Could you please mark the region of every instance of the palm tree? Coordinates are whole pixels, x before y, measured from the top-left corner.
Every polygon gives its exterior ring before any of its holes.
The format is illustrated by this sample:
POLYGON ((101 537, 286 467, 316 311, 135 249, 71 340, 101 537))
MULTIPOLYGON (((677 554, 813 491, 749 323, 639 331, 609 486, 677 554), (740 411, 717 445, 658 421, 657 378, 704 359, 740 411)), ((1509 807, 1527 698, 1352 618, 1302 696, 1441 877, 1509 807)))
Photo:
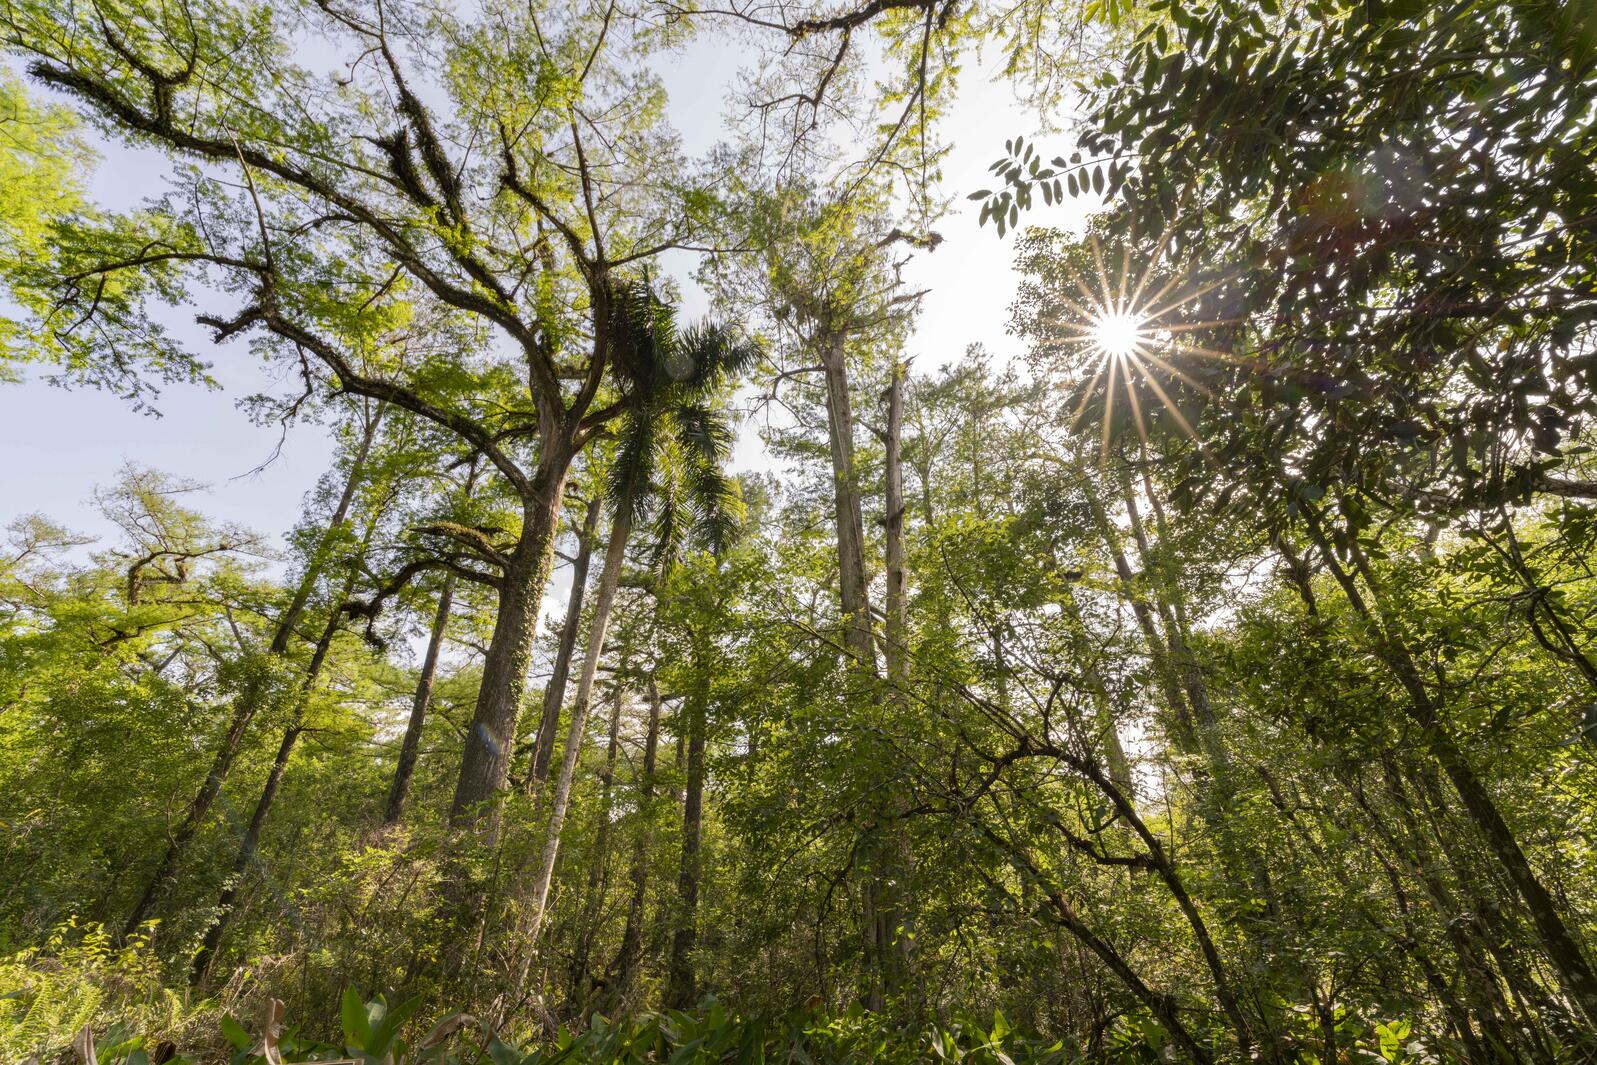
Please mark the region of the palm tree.
POLYGON ((646 279, 627 284, 616 293, 611 323, 616 378, 621 389, 617 443, 605 487, 612 510, 611 530, 560 770, 553 795, 540 865, 533 883, 523 980, 536 951, 600 657, 631 531, 652 515, 657 560, 691 537, 718 553, 729 541, 743 516, 738 484, 722 468, 735 436, 723 402, 730 383, 761 358, 761 348, 729 324, 708 322, 678 330, 673 307, 660 300, 646 279))

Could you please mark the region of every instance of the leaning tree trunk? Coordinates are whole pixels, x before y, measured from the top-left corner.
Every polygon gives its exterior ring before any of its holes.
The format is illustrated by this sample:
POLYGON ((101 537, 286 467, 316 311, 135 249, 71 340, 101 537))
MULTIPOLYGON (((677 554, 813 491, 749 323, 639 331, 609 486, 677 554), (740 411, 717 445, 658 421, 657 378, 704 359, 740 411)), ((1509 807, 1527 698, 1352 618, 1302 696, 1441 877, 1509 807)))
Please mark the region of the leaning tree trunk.
POLYGON ((324 666, 333 640, 339 630, 342 616, 339 606, 353 590, 355 567, 351 566, 351 578, 345 583, 343 595, 332 604, 331 612, 316 645, 302 681, 297 705, 292 722, 284 733, 266 781, 253 811, 230 873, 219 899, 217 909, 200 948, 192 960, 190 979, 193 986, 198 986, 205 980, 230 922, 244 879, 258 852, 261 835, 278 793, 292 753, 305 727, 305 705, 312 692, 324 666))
MULTIPOLYGON (((1147 984, 1112 943, 1098 936, 1076 911, 1062 890, 1049 886, 1044 896, 1055 923, 1064 928, 1084 947, 1098 957, 1109 971, 1134 995, 1174 1040, 1189 1060, 1197 1065, 1212 1065, 1214 1058, 1185 1024, 1178 1011, 1178 1001, 1174 995, 1156 991, 1147 984)), ((1046 885, 1047 878, 1042 869, 1015 843, 986 826, 977 824, 978 831, 1001 850, 1010 855, 1013 862, 1024 871, 1027 879, 1046 885)), ((989 884, 996 884, 989 876, 983 875, 989 884)))
MULTIPOLYGON (((1108 686, 1097 664, 1096 656, 1084 648, 1082 673, 1095 713, 1094 752, 1101 751, 1108 765, 1110 778, 1118 790, 1129 800, 1134 800, 1135 784, 1129 760, 1118 732, 1119 713, 1108 686)), ((1085 643, 1086 626, 1073 592, 1067 584, 1059 599, 1062 613, 1076 631, 1077 637, 1085 643)))
MULTIPOLYGON (((1280 898, 1270 875, 1267 859, 1250 840, 1238 834, 1228 812, 1234 804, 1238 786, 1230 752, 1225 743, 1198 659, 1192 650, 1184 600, 1165 560, 1157 555, 1143 523, 1128 468, 1120 471, 1120 488, 1149 599, 1164 629, 1171 668, 1178 676, 1190 710, 1190 721, 1207 764, 1208 778, 1199 792, 1200 810, 1214 829, 1221 846, 1221 857, 1238 883, 1247 882, 1273 919, 1280 920, 1280 898)), ((1254 956, 1249 968, 1262 974, 1279 973, 1269 948, 1250 927, 1246 938, 1254 956)), ((1144 476, 1144 486, 1160 527, 1161 549, 1169 540, 1151 478, 1144 476)), ((1280 1060, 1277 1033, 1267 1029, 1265 1052, 1272 1061, 1280 1060)), ((1307 984, 1304 972, 1296 975, 1307 984)))
MULTIPOLYGON (((1223 775, 1231 759, 1217 732, 1217 720, 1197 658, 1191 649, 1185 609, 1177 583, 1167 575, 1163 560, 1157 558, 1145 530, 1128 475, 1122 474, 1122 496, 1141 564, 1141 572, 1152 586, 1151 601, 1162 623, 1172 664, 1178 672, 1201 744, 1217 775, 1223 775)), ((1147 489, 1152 498, 1151 481, 1147 489)))
POLYGON ((1144 639, 1148 657, 1166 705, 1173 719, 1173 731, 1178 744, 1190 754, 1201 746, 1179 677, 1166 643, 1155 622, 1153 609, 1139 588, 1117 531, 1110 521, 1092 484, 1084 474, 1080 480, 1090 514, 1111 556, 1120 586, 1144 639))
POLYGON ((388 797, 383 822, 384 827, 393 826, 400 821, 418 756, 420 742, 431 700, 441 649, 452 608, 455 578, 450 574, 443 583, 413 702, 412 709, 388 797))
POLYGON ((526 790, 541 800, 548 777, 575 645, 579 631, 591 557, 602 509, 602 496, 596 491, 588 506, 579 538, 578 551, 573 561, 571 590, 551 676, 544 695, 542 715, 531 758, 526 790))
POLYGON ((537 945, 546 914, 548 898, 570 796, 595 680, 606 634, 609 616, 618 587, 631 525, 630 502, 623 500, 614 517, 599 585, 581 673, 569 723, 565 750, 552 798, 541 860, 533 884, 525 946, 528 969, 537 951, 537 945))
POLYGON ((474 715, 467 734, 460 771, 450 811, 450 822, 455 828, 481 827, 489 837, 496 835, 498 824, 498 798, 506 781, 544 590, 552 568, 554 540, 561 509, 569 458, 555 452, 554 442, 547 442, 540 466, 523 507, 523 531, 505 566, 499 585, 498 608, 493 633, 486 653, 474 715))
POLYGON ((1367 603, 1352 575, 1342 564, 1327 539, 1317 514, 1307 514, 1309 532, 1324 562, 1342 588, 1354 612, 1376 633, 1376 654, 1392 672, 1408 697, 1402 708, 1421 730, 1421 740, 1453 785, 1466 812, 1526 906, 1547 957, 1576 1006, 1590 1024, 1597 1024, 1597 977, 1547 888, 1542 884, 1491 795, 1441 720, 1440 708, 1423 679, 1407 645, 1388 614, 1378 583, 1359 545, 1349 540, 1348 555, 1374 600, 1374 609, 1367 603))
MULTIPOLYGON (((257 674, 249 679, 239 694, 229 726, 203 782, 169 840, 159 863, 130 914, 123 931, 124 938, 137 931, 171 883, 181 859, 199 831, 224 784, 241 747, 248 728, 267 696, 265 679, 257 674)), ((336 538, 342 532, 384 409, 380 403, 365 425, 359 447, 352 460, 338 502, 287 607, 279 619, 266 653, 274 658, 285 655, 336 538)))

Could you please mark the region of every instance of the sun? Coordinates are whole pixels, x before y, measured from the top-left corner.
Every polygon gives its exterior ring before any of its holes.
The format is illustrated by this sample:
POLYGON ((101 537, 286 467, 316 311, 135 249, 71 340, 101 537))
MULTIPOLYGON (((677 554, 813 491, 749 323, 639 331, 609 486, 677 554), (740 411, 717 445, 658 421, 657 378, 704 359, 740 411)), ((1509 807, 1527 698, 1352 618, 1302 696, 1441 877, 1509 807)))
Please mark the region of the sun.
POLYGON ((1181 364, 1196 359, 1248 366, 1255 360, 1192 342, 1195 335, 1237 320, 1196 320, 1188 308, 1227 280, 1229 271, 1203 281, 1165 261, 1174 230, 1173 225, 1153 244, 1141 271, 1132 270, 1132 239, 1122 248, 1117 270, 1107 262, 1096 234, 1088 234, 1092 268, 1081 270, 1067 257, 1062 263, 1068 284, 1057 295, 1062 308, 1055 319, 1058 331, 1050 344, 1077 350, 1086 357, 1077 366, 1084 386, 1069 426, 1073 432, 1099 397, 1095 414, 1102 414, 1102 460, 1108 459, 1118 397, 1123 395, 1130 421, 1145 446, 1148 440, 1149 401, 1157 405, 1202 452, 1202 444, 1181 408, 1166 386, 1178 381, 1195 392, 1207 394, 1208 388, 1181 364), (1071 286, 1079 293, 1079 300, 1067 292, 1071 286))
POLYGON ((1096 318, 1091 327, 1091 341, 1107 356, 1122 358, 1135 354, 1140 346, 1147 338, 1143 330, 1145 320, 1136 315, 1114 311, 1105 311, 1096 318))

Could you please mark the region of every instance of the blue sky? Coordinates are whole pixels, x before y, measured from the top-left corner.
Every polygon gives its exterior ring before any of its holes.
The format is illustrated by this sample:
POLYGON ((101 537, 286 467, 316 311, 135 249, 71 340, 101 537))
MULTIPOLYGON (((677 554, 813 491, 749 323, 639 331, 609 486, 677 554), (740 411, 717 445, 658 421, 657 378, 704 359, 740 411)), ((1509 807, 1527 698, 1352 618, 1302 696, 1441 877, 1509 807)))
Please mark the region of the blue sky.
MULTIPOLYGON (((244 396, 276 386, 240 343, 217 348, 183 316, 172 324, 212 366, 221 388, 169 387, 161 397, 161 418, 135 413, 123 400, 91 390, 54 388, 35 377, 22 384, 0 385, 0 448, 6 472, 0 524, 26 513, 41 512, 80 532, 102 536, 108 531, 89 503, 94 486, 112 482, 123 463, 134 462, 210 486, 193 504, 215 519, 241 523, 278 543, 297 517, 302 497, 324 470, 329 456, 328 439, 316 425, 298 425, 281 444, 279 428, 254 426, 235 405, 244 396)), ((972 70, 944 127, 954 149, 944 165, 945 188, 956 197, 954 212, 938 224, 946 242, 933 254, 921 257, 907 271, 910 284, 931 290, 909 351, 921 371, 952 361, 977 341, 1002 358, 1013 352, 1005 327, 1016 284, 1010 261, 1014 243, 976 225, 976 206, 962 196, 988 183, 987 165, 1002 152, 1005 137, 1035 133, 1036 119, 1014 103, 1008 87, 972 70)), ((701 45, 659 63, 671 97, 671 114, 689 152, 700 153, 722 137, 726 89, 743 58, 724 47, 701 45)), ((126 207, 162 191, 165 167, 158 154, 109 147, 91 185, 95 198, 111 207, 126 207)), ((1080 221, 1079 207, 1034 212, 1036 222, 1062 226, 1080 221)), ((705 309, 702 294, 684 282, 690 318, 705 309)), ((759 445, 751 439, 738 450, 744 464, 759 463, 759 445)), ((691 267, 684 257, 665 265, 679 273, 691 267)))

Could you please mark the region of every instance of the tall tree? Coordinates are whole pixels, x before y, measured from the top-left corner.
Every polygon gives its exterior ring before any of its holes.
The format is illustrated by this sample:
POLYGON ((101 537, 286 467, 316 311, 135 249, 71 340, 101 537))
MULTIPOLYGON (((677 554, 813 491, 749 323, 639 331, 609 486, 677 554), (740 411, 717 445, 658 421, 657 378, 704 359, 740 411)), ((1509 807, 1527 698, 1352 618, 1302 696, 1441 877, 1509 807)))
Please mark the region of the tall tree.
POLYGON ((545 690, 542 712, 532 751, 527 786, 540 798, 548 776, 558 733, 558 727, 569 677, 571 660, 578 640, 591 558, 603 509, 603 496, 596 491, 586 505, 584 519, 578 531, 577 552, 572 561, 571 584, 564 623, 561 628, 551 676, 545 690))
POLYGON ((554 788, 541 861, 532 883, 527 941, 535 949, 541 932, 590 702, 633 525, 646 513, 655 494, 656 532, 664 550, 670 550, 687 529, 717 549, 728 540, 742 507, 736 484, 721 470, 733 435, 715 401, 728 385, 760 358, 760 348, 722 325, 704 324, 678 332, 672 310, 643 282, 628 289, 618 308, 617 334, 630 338, 618 359, 626 380, 619 442, 607 485, 613 516, 560 771, 554 788))
MULTIPOLYGON (((347 545, 347 519, 366 468, 382 415, 381 405, 366 411, 353 449, 344 462, 344 474, 335 501, 323 527, 303 563, 299 578, 283 607, 261 660, 253 664, 234 699, 231 718, 202 783, 169 836, 161 857, 124 924, 123 936, 131 935, 143 925, 176 875, 180 864, 215 803, 246 740, 249 728, 262 709, 276 698, 277 675, 292 646, 303 615, 325 571, 340 550, 347 545)), ((240 654, 251 655, 251 648, 239 647, 240 654)))
MULTIPOLYGON (((518 500, 521 528, 505 544, 462 544, 499 592, 498 612, 452 806, 457 825, 490 813, 504 781, 567 475, 575 457, 622 408, 600 399, 617 358, 610 331, 617 272, 697 239, 710 198, 689 194, 682 164, 658 118, 659 82, 616 65, 634 41, 610 6, 495 9, 467 18, 406 4, 325 4, 309 16, 327 41, 355 55, 335 93, 326 92, 326 74, 294 64, 286 24, 216 0, 95 12, 44 1, 6 9, 3 36, 33 74, 124 137, 202 166, 154 222, 94 227, 61 252, 41 328, 82 317, 97 324, 82 356, 103 365, 114 344, 179 351, 145 316, 139 299, 102 300, 110 280, 184 268, 204 273, 216 290, 243 293, 241 304, 202 315, 220 342, 259 329, 275 347, 314 359, 340 390, 389 403, 440 426, 482 457, 518 500), (383 360, 369 349, 373 331, 419 310, 479 336, 492 330, 510 341, 505 356, 448 371, 441 351, 411 364, 383 360), (231 173, 235 181, 219 185, 203 167, 231 173), (335 303, 321 298, 330 285, 348 295, 335 303)), ((156 296, 183 299, 170 284, 156 296)))

